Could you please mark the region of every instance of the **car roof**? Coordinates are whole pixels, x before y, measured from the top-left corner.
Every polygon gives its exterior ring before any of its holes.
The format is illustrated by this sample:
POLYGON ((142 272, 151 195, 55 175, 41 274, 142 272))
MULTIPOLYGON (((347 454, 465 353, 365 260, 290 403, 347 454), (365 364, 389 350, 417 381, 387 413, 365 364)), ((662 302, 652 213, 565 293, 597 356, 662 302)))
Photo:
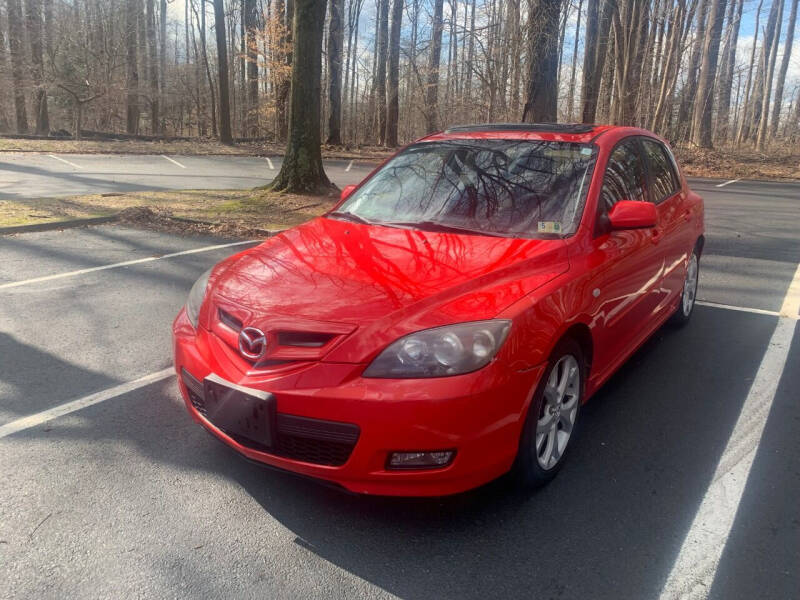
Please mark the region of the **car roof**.
POLYGON ((599 135, 611 129, 617 128, 616 126, 573 123, 492 123, 488 124, 464 125, 449 127, 443 131, 427 136, 418 141, 438 141, 456 139, 510 139, 554 141, 561 141, 583 143, 590 142, 599 135))

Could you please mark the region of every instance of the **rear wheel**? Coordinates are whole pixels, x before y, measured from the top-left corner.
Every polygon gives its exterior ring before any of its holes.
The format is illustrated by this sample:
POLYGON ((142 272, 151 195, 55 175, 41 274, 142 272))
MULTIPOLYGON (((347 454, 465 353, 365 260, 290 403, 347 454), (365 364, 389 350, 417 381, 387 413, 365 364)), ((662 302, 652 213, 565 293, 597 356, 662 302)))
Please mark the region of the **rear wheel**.
POLYGON ((562 466, 569 445, 574 436, 584 392, 585 369, 583 355, 580 346, 573 339, 565 339, 558 344, 552 355, 547 368, 531 402, 526 420, 514 468, 517 479, 522 486, 532 488, 541 486, 553 479, 562 466))
POLYGON ((688 323, 694 308, 699 280, 699 257, 696 247, 688 261, 684 284, 679 304, 676 311, 671 318, 670 323, 676 326, 682 326, 688 323))

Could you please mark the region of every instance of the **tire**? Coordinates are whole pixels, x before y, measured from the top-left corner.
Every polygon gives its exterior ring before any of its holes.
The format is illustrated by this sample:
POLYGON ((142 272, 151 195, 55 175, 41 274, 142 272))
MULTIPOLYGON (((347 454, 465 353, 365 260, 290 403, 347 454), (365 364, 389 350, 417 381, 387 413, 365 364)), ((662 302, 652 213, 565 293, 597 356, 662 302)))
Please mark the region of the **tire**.
POLYGON ((558 343, 552 354, 547 367, 531 401, 521 437, 518 452, 513 471, 517 483, 523 488, 534 489, 544 485, 553 479, 562 467, 567 452, 576 436, 576 429, 584 396, 586 376, 586 368, 581 347, 574 339, 566 338, 558 343), (554 383, 561 383, 560 376, 568 377, 564 393, 559 400, 550 392, 554 383), (565 372, 574 369, 573 379, 565 372))
POLYGON ((695 305, 699 279, 699 254, 696 246, 689 260, 684 283, 679 303, 676 310, 670 318, 669 323, 675 327, 683 327, 689 322, 695 305))

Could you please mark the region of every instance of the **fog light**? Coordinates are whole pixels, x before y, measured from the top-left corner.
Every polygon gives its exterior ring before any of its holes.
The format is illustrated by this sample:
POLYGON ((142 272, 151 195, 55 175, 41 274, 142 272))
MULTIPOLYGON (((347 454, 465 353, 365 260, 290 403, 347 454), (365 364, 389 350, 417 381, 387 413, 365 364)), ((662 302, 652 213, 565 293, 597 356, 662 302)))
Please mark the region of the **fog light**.
POLYGON ((394 452, 390 454, 387 464, 387 469, 416 469, 439 468, 449 465, 455 455, 455 451, 451 450, 445 451, 417 452, 394 452))

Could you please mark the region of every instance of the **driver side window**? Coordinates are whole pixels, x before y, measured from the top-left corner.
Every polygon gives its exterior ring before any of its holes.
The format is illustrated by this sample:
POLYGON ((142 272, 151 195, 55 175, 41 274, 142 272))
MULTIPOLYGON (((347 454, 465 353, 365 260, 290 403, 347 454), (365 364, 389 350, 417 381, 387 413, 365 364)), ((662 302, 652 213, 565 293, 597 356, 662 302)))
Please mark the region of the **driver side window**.
POLYGON ((609 159, 604 176, 603 185, 598 205, 598 234, 606 233, 608 224, 607 217, 608 213, 615 204, 621 200, 646 201, 646 176, 644 164, 636 141, 632 139, 621 143, 613 150, 609 159))

